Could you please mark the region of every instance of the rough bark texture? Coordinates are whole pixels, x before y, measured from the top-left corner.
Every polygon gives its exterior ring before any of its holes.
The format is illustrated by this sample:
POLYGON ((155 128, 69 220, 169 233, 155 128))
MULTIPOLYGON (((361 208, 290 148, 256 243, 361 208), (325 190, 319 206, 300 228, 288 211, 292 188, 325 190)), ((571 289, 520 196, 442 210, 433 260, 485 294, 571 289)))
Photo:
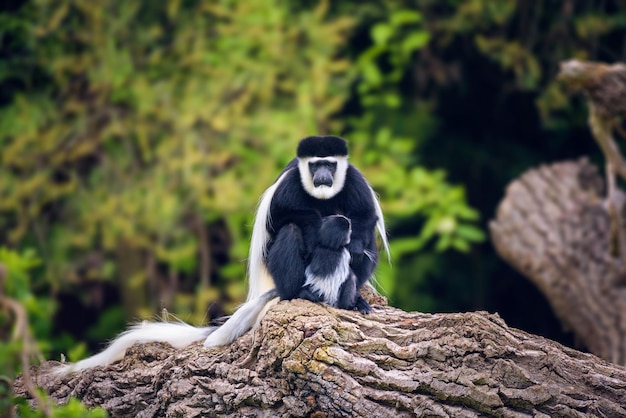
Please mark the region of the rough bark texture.
POLYGON ((604 186, 596 168, 585 159, 574 162, 559 163, 530 170, 509 185, 504 199, 498 209, 496 219, 490 226, 492 241, 501 256, 531 280, 543 293, 562 322, 573 331, 590 351, 605 359, 622 365, 626 364, 626 306, 625 267, 618 254, 612 252, 626 250, 617 248, 611 238, 611 225, 604 198, 604 186))
MULTIPOLYGON (((302 300, 279 303, 270 309, 259 328, 245 335, 230 346, 206 350, 198 343, 177 351, 164 344, 137 345, 129 349, 125 359, 107 368, 97 368, 62 378, 45 375, 54 362, 33 370, 38 383, 61 403, 73 394, 90 405, 102 405, 114 416, 154 417, 237 416, 362 416, 375 417, 446 416, 461 417, 491 416, 512 417, 535 416, 590 416, 611 417, 626 416, 626 369, 595 357, 509 327, 496 315, 481 312, 461 314, 434 314, 408 313, 394 308, 377 306, 370 316, 336 309, 302 300)), ((22 381, 16 383, 17 394, 27 397, 22 381)))

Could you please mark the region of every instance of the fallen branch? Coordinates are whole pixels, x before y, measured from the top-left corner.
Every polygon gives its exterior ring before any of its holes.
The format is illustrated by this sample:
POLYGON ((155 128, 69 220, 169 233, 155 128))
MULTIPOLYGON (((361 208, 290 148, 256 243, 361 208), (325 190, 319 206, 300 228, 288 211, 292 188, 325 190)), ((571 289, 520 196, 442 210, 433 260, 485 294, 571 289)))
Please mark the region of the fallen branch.
MULTIPOLYGON (((229 346, 207 350, 198 343, 177 351, 164 344, 134 345, 123 360, 106 368, 94 368, 75 375, 60 377, 46 373, 57 363, 49 362, 33 370, 37 384, 47 390, 56 401, 65 402, 69 396, 76 396, 89 405, 102 405, 114 416, 233 416, 391 416, 398 417, 421 416, 552 416, 626 416, 626 370, 595 357, 509 327, 496 315, 486 313, 444 314, 408 313, 394 308, 377 306, 371 315, 335 309, 301 300, 280 303, 270 309, 259 328, 245 335, 229 346)), ((17 380, 16 393, 29 397, 22 380, 17 380)))

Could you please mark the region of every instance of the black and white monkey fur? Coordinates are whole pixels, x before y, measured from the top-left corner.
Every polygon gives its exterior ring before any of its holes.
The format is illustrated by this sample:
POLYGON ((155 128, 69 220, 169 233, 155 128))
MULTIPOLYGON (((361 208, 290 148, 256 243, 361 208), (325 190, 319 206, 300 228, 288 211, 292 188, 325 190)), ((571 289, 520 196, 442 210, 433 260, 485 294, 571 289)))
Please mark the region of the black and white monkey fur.
POLYGON ((378 254, 376 230, 389 257, 389 253, 382 211, 375 193, 362 174, 348 162, 347 142, 343 139, 333 136, 311 136, 299 141, 296 158, 287 165, 274 184, 265 191, 259 203, 253 229, 248 262, 249 288, 247 300, 222 326, 195 327, 182 323, 144 323, 135 325, 119 336, 102 352, 72 365, 58 367, 58 373, 64 373, 110 364, 122 358, 127 348, 136 343, 155 342, 166 342, 178 349, 203 339, 205 348, 229 344, 260 322, 271 301, 278 299, 287 300, 300 297, 344 309, 356 309, 363 313, 371 313, 371 306, 360 296, 359 289, 368 283, 377 264, 378 254))
MULTIPOLYGON (((300 239, 301 233, 297 226, 293 224, 285 225, 279 232, 272 250, 268 255, 267 260, 270 270, 282 275, 295 274, 296 283, 301 285, 297 297, 307 299, 314 302, 323 302, 336 307, 349 310, 356 308, 357 296, 357 290, 356 277, 350 268, 351 256, 347 247, 350 242, 351 230, 351 221, 343 215, 331 215, 321 219, 321 223, 308 248, 305 240, 300 239), (292 245, 292 237, 296 239, 297 245, 292 245)), ((362 313, 369 313, 370 309, 365 304, 362 309, 362 313)), ((290 294, 278 295, 285 299, 289 298, 290 294)))

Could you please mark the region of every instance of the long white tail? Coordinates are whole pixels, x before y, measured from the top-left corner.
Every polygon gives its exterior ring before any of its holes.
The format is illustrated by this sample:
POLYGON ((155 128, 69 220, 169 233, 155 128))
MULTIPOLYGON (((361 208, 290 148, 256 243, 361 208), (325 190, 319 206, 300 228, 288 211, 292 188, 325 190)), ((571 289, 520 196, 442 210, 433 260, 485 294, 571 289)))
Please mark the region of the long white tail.
POLYGON ((251 301, 257 298, 270 289, 274 288, 274 283, 272 278, 268 271, 264 261, 266 254, 267 244, 269 240, 268 223, 271 223, 271 213, 270 211, 272 199, 276 190, 289 172, 289 170, 281 175, 277 181, 264 192, 260 200, 255 217, 251 240, 248 264, 248 272, 249 288, 247 301, 251 301))
POLYGON ((244 303, 222 326, 196 327, 181 322, 175 323, 152 323, 146 322, 134 325, 111 342, 105 350, 93 356, 70 365, 66 365, 55 368, 54 372, 58 374, 64 374, 78 371, 98 366, 106 366, 123 358, 127 349, 136 343, 159 342, 169 343, 175 348, 182 348, 194 342, 206 339, 203 346, 211 347, 229 344, 250 329, 261 320, 265 310, 271 300, 277 298, 278 294, 276 290, 272 289, 253 300, 244 303))
POLYGON ((375 192, 371 186, 369 186, 372 195, 376 213, 377 217, 377 222, 376 227, 379 233, 382 242, 383 248, 387 254, 388 262, 391 263, 391 257, 385 225, 384 218, 382 210, 378 197, 375 192))
POLYGON ((145 322, 134 325, 111 342, 105 350, 93 356, 71 365, 61 366, 54 370, 60 374, 77 371, 98 366, 106 366, 114 362, 123 358, 125 353, 128 348, 137 343, 158 342, 165 342, 170 344, 176 348, 182 348, 192 343, 203 339, 217 328, 213 326, 209 327, 194 327, 184 323, 170 323, 166 322, 156 323, 151 323, 145 322))
POLYGON ((249 330, 258 322, 263 318, 265 310, 271 300, 278 297, 278 293, 275 289, 271 289, 255 299, 248 301, 239 307, 235 313, 221 326, 209 335, 207 337, 204 343, 204 347, 211 347, 229 344, 249 330))

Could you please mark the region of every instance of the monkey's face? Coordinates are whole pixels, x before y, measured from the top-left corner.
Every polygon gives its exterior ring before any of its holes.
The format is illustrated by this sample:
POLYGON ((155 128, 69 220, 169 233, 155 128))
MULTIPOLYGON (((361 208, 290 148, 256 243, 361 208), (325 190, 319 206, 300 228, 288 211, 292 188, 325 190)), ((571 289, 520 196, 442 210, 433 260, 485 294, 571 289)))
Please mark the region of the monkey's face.
POLYGON ((309 161, 308 165, 309 171, 312 177, 314 187, 322 187, 320 186, 333 187, 333 180, 336 172, 337 166, 337 162, 325 159, 321 159, 316 161, 309 161))
POLYGON ((299 159, 299 168, 302 184, 307 193, 318 199, 329 199, 333 197, 342 190, 345 182, 347 168, 348 166, 347 157, 340 156, 336 157, 308 157, 299 159))

